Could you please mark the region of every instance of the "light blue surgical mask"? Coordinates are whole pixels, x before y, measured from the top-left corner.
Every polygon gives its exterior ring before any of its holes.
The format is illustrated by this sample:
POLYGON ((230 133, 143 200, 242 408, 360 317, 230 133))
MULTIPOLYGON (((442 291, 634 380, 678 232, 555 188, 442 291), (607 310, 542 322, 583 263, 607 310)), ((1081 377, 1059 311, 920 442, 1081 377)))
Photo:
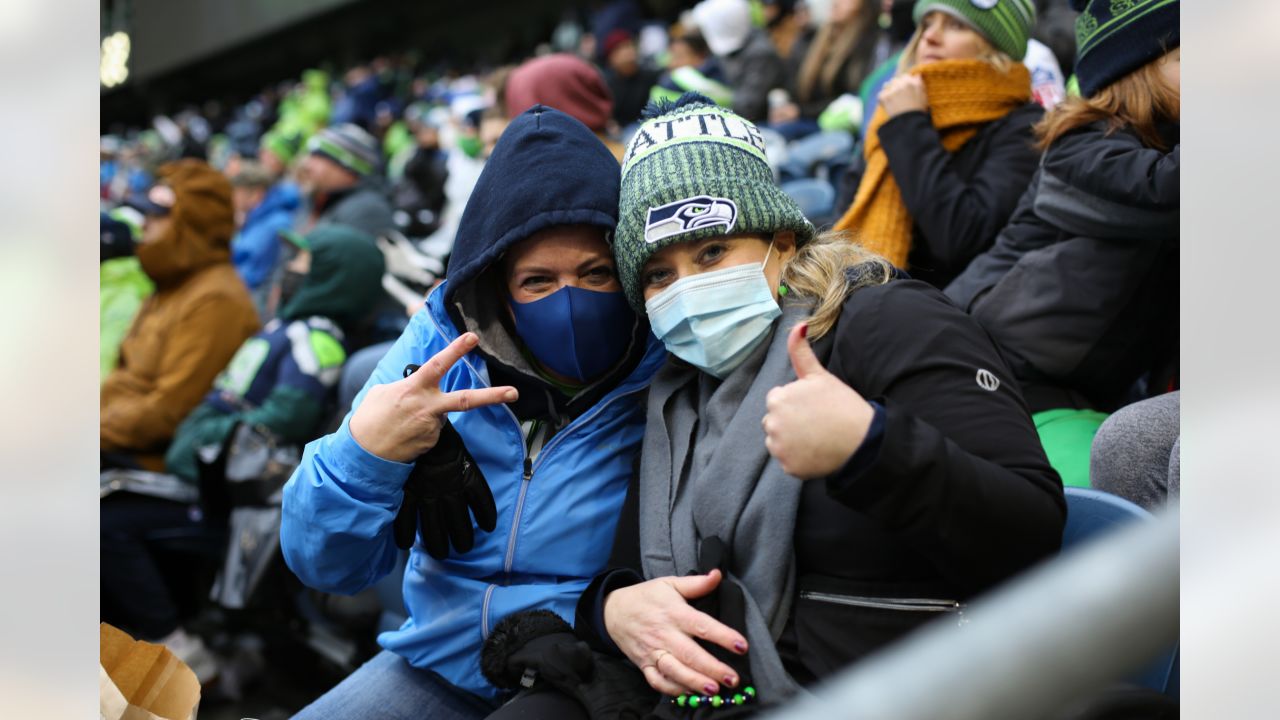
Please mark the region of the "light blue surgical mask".
POLYGON ((653 332, 671 353, 715 377, 723 379, 741 364, 767 337, 776 319, 782 314, 763 271, 772 248, 772 242, 763 264, 749 263, 682 278, 646 302, 645 306, 653 332))

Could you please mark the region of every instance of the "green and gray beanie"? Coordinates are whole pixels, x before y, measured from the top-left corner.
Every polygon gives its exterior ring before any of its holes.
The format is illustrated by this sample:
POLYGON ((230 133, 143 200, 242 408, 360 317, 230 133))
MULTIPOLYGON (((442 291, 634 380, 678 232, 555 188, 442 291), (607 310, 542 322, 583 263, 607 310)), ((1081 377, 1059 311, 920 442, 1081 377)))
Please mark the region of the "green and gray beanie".
POLYGON ((948 13, 969 25, 1002 52, 1019 61, 1025 56, 1028 39, 1036 21, 1036 10, 1034 0, 918 0, 913 11, 913 18, 918 25, 926 14, 935 10, 948 13))
POLYGON ((1076 20, 1077 54, 1075 70, 1082 97, 1089 97, 1121 78, 1180 45, 1180 17, 1178 0, 1071 0, 1071 7, 1081 13, 1076 20))
POLYGON ((777 187, 766 157, 764 142, 757 126, 701 95, 690 91, 671 104, 651 102, 642 115, 642 123, 631 140, 623 158, 618 223, 614 239, 614 250, 621 284, 631 305, 642 313, 644 304, 640 278, 640 270, 652 254, 668 245, 722 235, 795 231, 798 243, 812 239, 816 230, 793 200, 777 187))
POLYGON ((377 140, 365 130, 352 123, 345 123, 321 130, 308 141, 308 151, 312 154, 320 155, 329 159, 358 176, 365 176, 371 174, 377 169, 380 158, 380 154, 377 140))

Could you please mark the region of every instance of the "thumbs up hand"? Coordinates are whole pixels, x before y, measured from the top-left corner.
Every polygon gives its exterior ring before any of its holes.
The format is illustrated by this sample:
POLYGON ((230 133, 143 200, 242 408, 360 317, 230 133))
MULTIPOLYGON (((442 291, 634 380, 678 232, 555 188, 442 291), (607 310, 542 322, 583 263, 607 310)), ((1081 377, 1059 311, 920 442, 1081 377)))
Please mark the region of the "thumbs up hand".
POLYGON ((787 473, 800 479, 824 477, 836 471, 847 462, 863 441, 874 416, 874 409, 859 393, 826 370, 813 352, 806 338, 808 324, 802 323, 792 329, 788 337, 788 349, 798 380, 771 390, 766 397, 767 412, 763 419, 767 449, 787 473))

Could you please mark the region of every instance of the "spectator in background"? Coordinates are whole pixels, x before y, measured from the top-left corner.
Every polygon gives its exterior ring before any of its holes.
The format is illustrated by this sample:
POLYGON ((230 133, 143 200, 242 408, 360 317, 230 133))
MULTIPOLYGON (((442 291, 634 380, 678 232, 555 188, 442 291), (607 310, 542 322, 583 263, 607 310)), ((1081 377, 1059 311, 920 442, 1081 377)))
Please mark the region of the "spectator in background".
POLYGON ((367 132, 352 123, 325 128, 309 140, 307 146, 308 153, 300 167, 299 180, 303 193, 310 199, 312 225, 334 224, 350 226, 374 237, 394 227, 393 212, 378 175, 380 156, 377 141, 367 132))
POLYGON ((605 59, 604 77, 613 99, 612 117, 619 128, 624 128, 638 121, 641 111, 647 102, 650 91, 659 76, 658 71, 641 66, 634 36, 625 29, 615 29, 606 37, 602 48, 605 59))
POLYGON ((109 213, 101 213, 100 225, 100 383, 105 382, 106 377, 117 364, 119 348, 144 300, 154 291, 154 285, 143 270, 133 251, 141 231, 142 218, 133 208, 119 208, 109 213))
POLYGON ((120 349, 119 363, 103 383, 100 395, 100 446, 104 465, 159 470, 163 467, 163 454, 178 424, 197 404, 242 342, 260 327, 249 293, 230 262, 230 242, 234 227, 230 182, 202 161, 189 159, 161 166, 158 181, 146 197, 136 201, 146 218, 141 242, 135 252, 143 270, 155 284, 156 293, 144 303, 120 349))
MULTIPOLYGON (((797 42, 795 51, 788 62, 788 90, 792 101, 769 109, 769 123, 775 126, 807 120, 807 132, 817 130, 817 119, 832 101, 846 93, 855 93, 873 68, 875 50, 878 38, 876 21, 879 15, 877 0, 833 0, 829 20, 820 27, 806 31, 797 42)), ((799 137, 783 132, 784 136, 799 137)))
POLYGON ((424 102, 409 105, 405 113, 405 122, 413 137, 413 146, 402 151, 391 163, 398 166, 398 178, 392 190, 392 198, 397 226, 410 237, 423 237, 429 235, 439 227, 446 200, 445 190, 448 177, 448 154, 440 146, 440 126, 448 112, 442 109, 436 114, 424 102))
MULTIPOLYGON (((630 33, 633 37, 639 32, 644 21, 644 17, 640 4, 635 0, 603 0, 605 1, 591 4, 597 6, 590 13, 590 40, 583 45, 590 51, 582 57, 604 64, 605 56, 603 47, 608 36, 616 30, 620 29, 630 33)), ((512 110, 515 115, 520 111, 512 110)))
POLYGON ((1002 348, 1023 388, 1051 461, 1069 485, 1088 485, 1089 445, 1106 412, 1126 403, 1139 379, 1157 392, 1168 388, 1177 359, 1180 178, 1180 60, 1179 3, 1160 0, 1136 0, 1125 4, 1079 0, 1077 72, 1081 92, 1050 112, 1036 130, 1044 155, 1039 170, 992 249, 975 259, 945 291, 954 302, 974 315, 1002 348))
POLYGON ((272 131, 288 136, 297 136, 303 143, 329 122, 332 107, 329 92, 329 74, 319 69, 310 69, 303 72, 301 82, 284 94, 279 104, 277 121, 272 127, 272 131))
POLYGON ((729 108, 733 102, 733 90, 728 85, 722 68, 702 37, 695 31, 683 31, 676 35, 670 42, 667 72, 660 76, 649 95, 650 101, 676 101, 684 92, 697 92, 706 96, 722 107, 729 108))
POLYGON ((862 109, 855 93, 872 68, 878 37, 876 26, 878 7, 874 0, 834 0, 827 20, 816 30, 809 30, 797 44, 796 51, 788 63, 789 100, 771 103, 769 114, 770 128, 789 140, 784 160, 776 165, 784 191, 797 201, 808 217, 816 222, 828 223, 835 210, 835 189, 831 178, 838 178, 850 160, 862 118, 862 109))
POLYGON ((191 483, 197 480, 195 453, 201 447, 220 444, 238 422, 261 426, 286 443, 305 443, 316 436, 332 401, 331 395, 347 355, 347 332, 364 320, 382 296, 383 256, 366 233, 340 225, 325 225, 302 237, 288 230, 284 235, 299 249, 286 268, 282 307, 276 318, 243 345, 218 378, 205 400, 179 427, 166 455, 166 470, 191 483))
POLYGON ((854 231, 864 245, 920 279, 942 288, 990 245, 1007 220, 1035 170, 1039 155, 1032 146, 1032 126, 1042 115, 1042 109, 1031 101, 1030 73, 1021 62, 1035 17, 1032 0, 1000 0, 980 6, 965 0, 918 0, 914 9, 918 27, 901 58, 899 74, 880 92, 879 105, 864 134, 863 151, 855 157, 845 196, 853 195, 849 206, 834 227, 854 231))
POLYGON ((290 184, 275 181, 272 175, 261 165, 248 160, 240 163, 239 171, 231 178, 233 202, 237 232, 231 243, 232 263, 248 288, 260 315, 265 315, 267 293, 273 273, 279 258, 279 232, 292 229, 295 214, 300 204, 299 192, 290 184))
POLYGON ((260 140, 258 154, 258 161, 275 180, 281 180, 285 178, 301 147, 302 139, 299 134, 289 134, 276 130, 264 134, 260 140))
POLYGON ((785 85, 785 70, 781 59, 764 31, 753 26, 750 6, 747 0, 704 0, 693 8, 692 17, 711 50, 719 60, 729 86, 733 88, 733 112, 754 122, 766 121, 769 90, 785 85))
POLYGON ((797 51, 797 43, 807 28, 809 16, 807 11, 798 11, 796 0, 763 0, 761 4, 765 26, 769 36, 779 56, 785 62, 790 60, 797 51))
POLYGON ((343 78, 343 90, 332 108, 331 122, 335 125, 350 123, 356 124, 367 130, 371 130, 374 124, 377 105, 382 96, 382 87, 379 76, 369 65, 359 65, 348 69, 343 78))
MULTIPOLYGON (((200 405, 179 425, 166 455, 166 470, 192 486, 198 483, 197 451, 206 446, 222 446, 239 424, 249 425, 283 443, 301 444, 315 437, 330 407, 333 390, 345 358, 343 326, 364 317, 381 293, 382 257, 370 238, 350 228, 327 226, 295 240, 304 246, 290 263, 290 271, 298 280, 279 317, 241 345, 200 405)), ((161 498, 116 492, 101 502, 101 618, 134 632, 139 638, 164 643, 189 664, 203 682, 217 670, 213 656, 206 650, 200 637, 183 629, 171 590, 175 579, 162 573, 153 554, 165 536, 206 532, 216 537, 216 518, 204 517, 197 506, 161 498)))
POLYGON ((553 54, 528 60, 512 71, 506 80, 503 95, 508 118, 514 118, 535 104, 543 104, 561 111, 575 118, 591 129, 620 161, 624 147, 608 135, 608 125, 612 117, 613 101, 611 93, 599 71, 585 60, 569 54, 553 54))

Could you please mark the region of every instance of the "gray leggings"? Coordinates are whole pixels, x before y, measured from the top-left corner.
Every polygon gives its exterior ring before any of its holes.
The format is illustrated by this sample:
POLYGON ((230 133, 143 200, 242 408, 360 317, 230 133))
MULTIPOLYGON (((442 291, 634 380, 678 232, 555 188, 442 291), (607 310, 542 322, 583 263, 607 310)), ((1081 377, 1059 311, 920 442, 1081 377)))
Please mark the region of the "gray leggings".
POLYGON ((1168 498, 1179 494, 1179 392, 1172 392, 1124 407, 1113 414, 1101 425, 1093 441, 1090 464, 1090 483, 1092 487, 1123 497, 1149 510, 1154 510, 1164 505, 1168 498))

